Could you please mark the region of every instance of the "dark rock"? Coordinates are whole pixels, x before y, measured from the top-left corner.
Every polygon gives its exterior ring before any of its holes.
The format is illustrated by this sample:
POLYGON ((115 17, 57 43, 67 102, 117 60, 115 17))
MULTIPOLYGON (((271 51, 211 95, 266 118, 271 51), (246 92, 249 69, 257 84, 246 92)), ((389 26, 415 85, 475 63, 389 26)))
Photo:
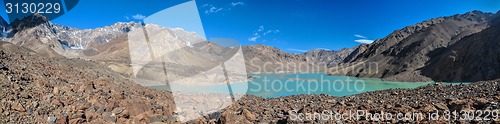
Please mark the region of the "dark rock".
POLYGON ((219 121, 220 117, 221 117, 221 113, 219 112, 213 112, 215 113, 211 113, 209 116, 210 119, 214 119, 215 121, 219 121))
POLYGON ((0 70, 8 70, 8 69, 5 65, 1 64, 0 65, 0 70))
POLYGON ((154 95, 150 94, 148 94, 144 95, 149 99, 154 99, 156 97, 154 95))

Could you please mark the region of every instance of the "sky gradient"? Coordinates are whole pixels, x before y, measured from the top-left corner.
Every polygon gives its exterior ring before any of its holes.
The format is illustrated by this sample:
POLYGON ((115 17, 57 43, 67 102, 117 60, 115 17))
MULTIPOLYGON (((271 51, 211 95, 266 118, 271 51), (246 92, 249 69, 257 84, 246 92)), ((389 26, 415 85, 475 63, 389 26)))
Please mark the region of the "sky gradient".
MULTIPOLYGON (((394 31, 413 24, 436 17, 447 16, 464 13, 474 10, 496 13, 500 8, 500 0, 416 0, 412 1, 406 0, 282 0, 197 0, 196 3, 203 26, 207 38, 232 38, 240 41, 242 45, 257 44, 263 44, 273 46, 288 52, 298 53, 317 48, 336 50, 343 48, 350 48, 360 44, 359 42, 369 42, 375 39, 384 37, 394 31)), ((52 21, 59 24, 82 29, 94 28, 106 26, 119 22, 140 21, 146 17, 164 9, 187 1, 185 0, 151 0, 147 2, 132 0, 81 0, 74 9, 52 21)))

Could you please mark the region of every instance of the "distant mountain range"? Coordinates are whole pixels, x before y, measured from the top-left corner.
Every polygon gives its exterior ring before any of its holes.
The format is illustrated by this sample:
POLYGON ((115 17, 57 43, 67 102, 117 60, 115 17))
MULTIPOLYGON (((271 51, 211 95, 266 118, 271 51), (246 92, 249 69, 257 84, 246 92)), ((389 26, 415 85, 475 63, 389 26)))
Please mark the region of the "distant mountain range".
MULTIPOLYGON (((131 71, 128 69, 124 69, 130 60, 127 41, 127 33, 147 25, 146 24, 132 22, 126 23, 116 23, 112 25, 101 28, 80 30, 78 29, 51 23, 48 19, 40 15, 36 14, 20 20, 16 20, 8 26, 6 22, 0 25, 5 29, 1 38, 5 41, 29 48, 43 55, 50 56, 62 56, 72 58, 82 58, 103 61, 108 64, 112 63, 111 67, 122 72, 131 71)), ((286 72, 292 72, 299 70, 306 72, 310 72, 319 70, 309 70, 314 66, 319 69, 320 66, 333 65, 340 63, 354 48, 348 49, 343 49, 338 51, 317 49, 301 54, 297 54, 287 53, 273 47, 261 45, 242 46, 247 62, 247 69, 249 73, 262 73, 267 72, 271 73, 286 72), (265 62, 272 66, 261 67, 265 62), (291 66, 285 67, 281 65, 289 65, 291 66)), ((164 35, 169 37, 165 43, 179 40, 188 44, 194 44, 188 42, 199 41, 204 41, 202 37, 192 32, 188 32, 178 28, 164 28, 154 25, 149 26, 167 31, 164 35)), ((221 51, 223 47, 217 47, 217 44, 204 44, 213 46, 211 52, 221 51)), ((204 55, 208 51, 199 51, 195 54, 204 55)), ((192 60, 189 62, 198 61, 202 60, 192 60)))
MULTIPOLYGON (((316 49, 300 54, 288 53, 270 46, 260 45, 243 46, 242 48, 248 73, 283 73, 306 72, 327 72, 331 75, 345 75, 349 76, 382 78, 386 80, 405 81, 473 81, 488 80, 500 78, 500 45, 499 18, 500 14, 486 13, 479 11, 471 12, 445 17, 440 17, 421 22, 396 31, 381 39, 377 39, 373 44, 363 44, 355 47, 338 50, 330 50, 316 49), (373 73, 366 63, 378 63, 373 73), (343 70, 348 70, 340 73, 331 70, 343 70)), ((192 32, 188 32, 181 29, 165 28, 154 25, 146 25, 142 23, 118 23, 101 28, 82 30, 52 23, 45 17, 35 14, 9 24, 0 20, 1 36, 2 40, 28 48, 43 55, 53 57, 60 57, 79 58, 99 61, 116 71, 127 74, 131 73, 127 33, 138 29, 144 26, 148 26, 164 33, 167 38, 165 44, 169 47, 167 42, 182 42, 188 46, 196 43, 197 50, 188 50, 184 51, 188 56, 180 57, 182 62, 189 63, 211 63, 197 58, 211 56, 215 58, 223 53, 226 48, 205 40, 200 36, 192 32)))

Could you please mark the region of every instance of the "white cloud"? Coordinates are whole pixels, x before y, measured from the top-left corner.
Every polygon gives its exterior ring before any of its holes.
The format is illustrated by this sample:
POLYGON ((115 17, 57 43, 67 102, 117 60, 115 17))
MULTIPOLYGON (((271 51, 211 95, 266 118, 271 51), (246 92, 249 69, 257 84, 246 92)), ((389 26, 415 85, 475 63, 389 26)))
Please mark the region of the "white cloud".
POLYGON ((139 14, 137 14, 133 16, 131 17, 138 20, 143 20, 145 17, 146 16, 139 14))
POLYGON ((257 41, 258 38, 260 38, 260 35, 256 34, 258 35, 254 35, 247 40, 254 42, 257 41))
POLYGON ((218 8, 213 6, 211 7, 209 8, 211 9, 205 10, 205 12, 206 14, 217 13, 223 10, 223 8, 218 8))
POLYGON ((265 36, 271 33, 275 34, 279 33, 279 30, 269 30, 266 32, 262 34, 265 36))
POLYGON ((290 48, 286 50, 297 52, 303 52, 301 53, 306 52, 309 50, 296 49, 290 48))
MULTIPOLYGON (((265 27, 266 26, 262 25, 257 29, 257 31, 247 40, 255 42, 256 41, 261 38, 264 38, 269 37, 270 34, 276 34, 280 32, 281 31, 277 29, 273 30, 267 30, 266 32, 265 27)), ((269 41, 265 39, 261 41, 264 41, 262 42, 269 41)))
POLYGON ((124 19, 125 17, 128 21, 129 20, 131 19, 127 16, 124 16, 124 19))
POLYGON ((362 35, 356 34, 354 36, 362 39, 366 39, 368 38, 362 35))
MULTIPOLYGON (((212 14, 217 13, 227 12, 232 10, 232 8, 234 8, 238 6, 243 6, 246 4, 242 2, 232 2, 228 5, 227 5, 219 7, 212 4, 206 4, 202 5, 202 9, 203 8, 205 9, 205 13, 208 14, 212 14)), ((224 14, 226 13, 222 13, 224 14)))
POLYGON ((374 41, 373 40, 363 39, 357 39, 359 40, 355 40, 355 42, 367 44, 373 43, 374 41))
POLYGON ((263 26, 259 26, 258 32, 262 32, 264 30, 264 26, 262 25, 263 26))
POLYGON ((366 44, 370 44, 374 42, 374 40, 371 40, 364 36, 363 35, 355 34, 354 36, 360 39, 355 40, 353 41, 360 43, 366 44))
POLYGON ((235 6, 242 5, 246 5, 242 2, 233 2, 230 4, 234 7, 235 6))

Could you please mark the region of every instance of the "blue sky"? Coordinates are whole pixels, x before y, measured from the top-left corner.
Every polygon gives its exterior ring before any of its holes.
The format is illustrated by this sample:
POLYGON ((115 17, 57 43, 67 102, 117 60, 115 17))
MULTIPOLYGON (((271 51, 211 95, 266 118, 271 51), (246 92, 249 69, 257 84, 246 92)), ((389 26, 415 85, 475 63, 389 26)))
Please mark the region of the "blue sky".
MULTIPOLYGON (((395 30, 432 18, 457 14, 475 10, 479 10, 487 12, 497 12, 500 8, 500 0, 380 0, 197 0, 196 2, 206 36, 210 38, 232 38, 240 41, 242 45, 255 44, 263 44, 277 47, 288 52, 300 53, 301 51, 319 48, 337 50, 343 48, 349 48, 360 44, 354 40, 367 41, 382 38, 395 30)), ((82 29, 102 27, 118 22, 138 21, 143 18, 161 10, 186 1, 187 0, 150 0, 146 1, 128 0, 81 0, 74 9, 52 21, 59 24, 82 29)))

